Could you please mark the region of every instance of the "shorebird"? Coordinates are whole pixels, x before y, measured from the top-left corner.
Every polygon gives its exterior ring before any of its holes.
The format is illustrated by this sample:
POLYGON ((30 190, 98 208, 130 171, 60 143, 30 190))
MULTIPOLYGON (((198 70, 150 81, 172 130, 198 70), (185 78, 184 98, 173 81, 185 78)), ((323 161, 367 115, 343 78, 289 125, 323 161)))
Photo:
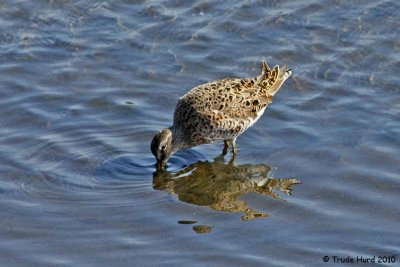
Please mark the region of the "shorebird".
POLYGON ((181 150, 203 144, 208 144, 217 141, 224 141, 223 156, 227 154, 229 147, 232 146, 233 158, 237 153, 236 138, 244 132, 256 122, 262 115, 267 105, 272 102, 272 98, 280 88, 284 82, 291 74, 291 70, 286 65, 281 68, 275 66, 272 70, 265 61, 262 61, 262 70, 259 76, 252 78, 228 78, 210 82, 196 86, 179 99, 174 112, 173 125, 164 129, 155 135, 151 143, 151 150, 157 161, 157 169, 165 169, 168 159, 175 153, 181 150))

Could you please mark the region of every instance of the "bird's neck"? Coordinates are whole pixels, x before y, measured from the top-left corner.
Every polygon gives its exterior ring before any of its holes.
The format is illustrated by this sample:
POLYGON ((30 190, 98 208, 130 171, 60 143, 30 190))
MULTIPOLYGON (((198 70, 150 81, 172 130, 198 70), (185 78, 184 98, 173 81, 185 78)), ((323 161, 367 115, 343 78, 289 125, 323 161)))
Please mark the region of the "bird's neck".
POLYGON ((174 153, 183 149, 188 148, 190 147, 189 142, 188 144, 186 136, 182 129, 177 128, 173 126, 172 126, 168 128, 171 130, 172 134, 172 143, 171 141, 172 147, 173 153, 174 153))

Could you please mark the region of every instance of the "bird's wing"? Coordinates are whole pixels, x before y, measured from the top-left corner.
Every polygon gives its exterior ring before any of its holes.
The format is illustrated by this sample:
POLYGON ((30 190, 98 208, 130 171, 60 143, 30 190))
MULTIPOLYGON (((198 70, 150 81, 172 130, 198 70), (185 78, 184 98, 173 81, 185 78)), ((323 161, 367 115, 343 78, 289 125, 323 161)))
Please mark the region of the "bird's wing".
POLYGON ((196 110, 198 112, 205 115, 209 119, 253 119, 257 117, 259 111, 266 107, 270 103, 272 102, 272 97, 261 91, 263 89, 257 83, 256 78, 236 79, 230 78, 198 86, 191 94, 187 94, 185 98, 196 110))
POLYGON ((262 71, 260 75, 254 78, 229 78, 211 82, 197 86, 192 89, 179 100, 175 113, 175 120, 185 121, 194 113, 199 117, 213 122, 217 121, 224 122, 247 120, 255 119, 259 116, 259 112, 272 102, 272 97, 279 89, 285 80, 292 74, 286 65, 280 69, 277 65, 271 70, 264 60, 262 63, 262 71))

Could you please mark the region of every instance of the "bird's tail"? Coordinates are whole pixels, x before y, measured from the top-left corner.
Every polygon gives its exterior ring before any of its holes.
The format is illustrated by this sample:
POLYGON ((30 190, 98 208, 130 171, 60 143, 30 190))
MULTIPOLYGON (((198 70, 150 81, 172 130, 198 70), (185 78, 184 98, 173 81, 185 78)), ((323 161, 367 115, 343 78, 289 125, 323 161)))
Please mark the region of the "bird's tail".
POLYGON ((256 78, 257 82, 257 83, 268 96, 273 96, 280 88, 286 79, 290 77, 291 73, 291 69, 289 69, 287 65, 284 65, 281 69, 277 64, 271 71, 271 69, 268 65, 264 59, 262 62, 262 70, 260 75, 256 78))

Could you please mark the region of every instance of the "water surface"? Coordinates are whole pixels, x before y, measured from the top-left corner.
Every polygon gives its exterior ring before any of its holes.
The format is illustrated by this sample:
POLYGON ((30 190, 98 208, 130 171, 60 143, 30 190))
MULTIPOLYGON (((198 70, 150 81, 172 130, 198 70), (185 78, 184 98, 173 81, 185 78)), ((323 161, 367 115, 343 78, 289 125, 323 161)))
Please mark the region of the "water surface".
POLYGON ((396 266, 400 260, 400 208, 400 153, 400 77, 400 4, 394 0, 364 1, 168 1, 6 1, 0 3, 0 200, 0 259, 4 266, 297 266, 324 265, 323 256, 358 257, 397 255, 396 266), (229 77, 250 77, 258 75, 263 57, 271 64, 288 64, 294 71, 259 121, 238 139, 238 155, 235 161, 218 158, 223 144, 201 146, 175 154, 166 173, 155 172, 154 159, 149 150, 150 141, 155 132, 170 125, 177 98, 194 86, 207 81, 229 77))

